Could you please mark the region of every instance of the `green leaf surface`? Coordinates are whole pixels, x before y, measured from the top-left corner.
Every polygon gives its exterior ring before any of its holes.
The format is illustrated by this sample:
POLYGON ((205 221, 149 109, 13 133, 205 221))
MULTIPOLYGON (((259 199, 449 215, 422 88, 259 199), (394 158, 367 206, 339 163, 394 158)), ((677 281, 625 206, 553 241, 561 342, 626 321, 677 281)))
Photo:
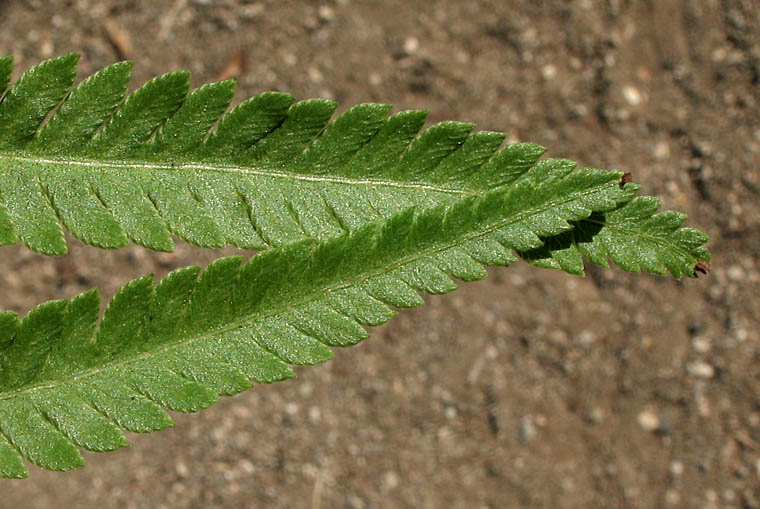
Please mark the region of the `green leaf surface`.
MULTIPOLYGON (((323 240, 360 228, 369 222, 383 221, 407 208, 438 206, 466 196, 482 196, 493 188, 509 186, 520 179, 541 180, 543 168, 573 162, 539 161, 543 147, 522 142, 501 148, 503 133, 472 132, 472 124, 448 121, 423 130, 425 111, 407 111, 389 115, 390 105, 361 103, 331 121, 336 104, 323 98, 295 102, 287 93, 267 92, 247 100, 225 114, 234 93, 234 80, 206 85, 188 93, 188 73, 174 72, 155 78, 126 97, 132 65, 128 61, 111 65, 83 81, 64 99, 75 77, 77 56, 73 54, 44 62, 26 72, 0 103, 0 245, 22 242, 35 251, 56 256, 67 252, 64 228, 85 243, 104 248, 119 248, 131 241, 155 250, 173 250, 172 234, 205 248, 232 245, 248 249, 265 249, 308 238, 323 240), (55 112, 46 124, 42 120, 55 108, 55 112)), ((690 249, 684 236, 672 235, 667 242, 635 249, 638 258, 622 256, 611 243, 607 253, 625 269, 661 271, 663 265, 653 259, 673 259, 672 251, 679 251, 680 266, 669 266, 674 275, 693 275, 693 266, 704 256, 700 250, 690 249)), ((582 273, 582 264, 576 256, 551 250, 526 254, 527 259, 546 266, 582 273)), ((0 59, 0 86, 9 81, 12 59, 0 59)), ((602 231, 624 218, 619 215, 601 220, 602 231)), ((563 239, 545 243, 563 252, 563 239)), ((579 223, 580 231, 594 231, 594 224, 579 223)), ((589 255, 592 251, 575 249, 576 254, 589 255)), ((621 239, 612 232, 606 238, 621 239)))
POLYGON ((0 472, 18 476, 18 460, 10 451, 45 469, 65 470, 82 465, 77 447, 102 452, 127 445, 118 427, 144 432, 169 426, 169 418, 155 413, 158 406, 181 412, 196 412, 214 403, 220 395, 236 394, 254 383, 267 383, 293 377, 290 365, 312 365, 332 358, 331 348, 353 345, 369 336, 363 325, 379 325, 394 316, 388 305, 406 307, 420 304, 417 292, 441 294, 457 288, 451 276, 472 280, 486 276, 479 259, 506 265, 516 260, 509 250, 567 230, 570 222, 585 219, 594 211, 615 209, 626 194, 618 185, 619 174, 597 170, 569 171, 561 164, 545 170, 540 183, 523 180, 508 189, 467 197, 431 209, 408 209, 380 223, 369 223, 356 231, 323 241, 308 239, 266 251, 242 265, 239 257, 221 258, 201 272, 196 267, 177 270, 155 286, 150 275, 129 282, 111 299, 99 324, 97 292, 88 292, 68 301, 53 301, 38 306, 18 323, 14 315, 1 315, 0 333, 11 338, 0 365, 0 434, 13 448, 0 441, 0 458, 9 457, 0 472))
POLYGON ((609 259, 624 270, 637 273, 643 271, 660 275, 670 274, 677 278, 694 275, 694 266, 701 261, 708 262, 712 259, 709 251, 702 246, 708 241, 707 235, 700 231, 681 227, 686 218, 683 214, 671 211, 657 213, 661 203, 654 197, 637 197, 614 210, 604 213, 595 213, 586 220, 572 223, 573 229, 556 236, 544 239, 544 245, 536 249, 519 253, 523 258, 536 266, 563 270, 570 273, 583 274, 583 259, 607 268, 609 259))
MULTIPOLYGON (((47 470, 71 470, 84 462, 79 449, 106 452, 128 445, 121 431, 152 432, 174 425, 164 409, 194 413, 254 385, 293 378, 293 366, 308 366, 332 359, 333 348, 351 346, 369 337, 365 327, 386 323, 400 309, 423 304, 419 293, 444 294, 457 288, 453 279, 473 281, 486 277, 485 265, 510 265, 520 257, 536 265, 582 274, 584 259, 606 267, 610 260, 625 270, 694 277, 696 263, 710 261, 704 233, 683 227, 684 214, 658 211, 661 203, 652 197, 636 197, 638 185, 621 183, 622 173, 580 168, 567 159, 540 159, 545 149, 525 142, 502 147, 503 133, 474 132, 471 123, 443 122, 422 130, 427 112, 409 111, 389 115, 389 105, 361 104, 331 120, 337 104, 322 98, 296 102, 287 94, 267 91, 225 112, 234 94, 234 81, 209 84, 189 93, 187 72, 160 75, 126 97, 132 64, 123 62, 105 68, 73 88, 77 58, 74 54, 46 61, 28 71, 0 99, 0 245, 20 242, 40 253, 57 256, 67 251, 64 229, 92 246, 113 249, 133 242, 156 250, 172 250, 172 234, 202 247, 234 246, 266 250, 243 264, 240 257, 221 258, 202 270, 196 266, 177 270, 156 284, 150 274, 127 283, 106 306, 101 320, 98 290, 39 305, 21 319, 14 312, 0 312, 0 477, 26 477, 24 459, 47 470)), ((0 90, 10 82, 12 58, 0 59, 0 90)))

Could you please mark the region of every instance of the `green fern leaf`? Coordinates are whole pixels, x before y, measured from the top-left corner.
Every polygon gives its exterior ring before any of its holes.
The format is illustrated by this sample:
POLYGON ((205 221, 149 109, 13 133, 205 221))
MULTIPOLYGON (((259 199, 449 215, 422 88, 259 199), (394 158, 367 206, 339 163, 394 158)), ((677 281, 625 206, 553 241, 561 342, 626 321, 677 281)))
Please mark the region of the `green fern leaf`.
POLYGON ((604 213, 594 213, 586 221, 572 222, 573 229, 556 236, 543 239, 544 245, 536 249, 520 253, 524 259, 537 266, 563 270, 570 273, 583 274, 583 258, 601 266, 608 267, 608 258, 624 270, 632 272, 644 271, 655 274, 664 275, 669 271, 676 278, 686 275, 693 276, 695 265, 701 261, 709 262, 711 258, 709 251, 701 246, 708 241, 707 235, 698 230, 681 227, 686 218, 684 214, 672 211, 656 213, 662 203, 654 197, 637 197, 615 210, 604 213))
POLYGON ((357 228, 373 220, 382 220, 408 207, 437 204, 495 187, 495 179, 512 180, 534 164, 544 149, 534 145, 515 145, 493 160, 488 171, 478 172, 495 155, 504 137, 497 133, 470 134, 473 125, 454 122, 440 123, 417 136, 425 120, 425 111, 410 111, 387 117, 389 105, 361 104, 329 123, 336 104, 322 99, 294 103, 288 94, 267 92, 242 103, 222 117, 234 94, 234 81, 210 84, 188 93, 188 73, 170 73, 154 79, 124 99, 131 68, 128 63, 115 64, 93 75, 75 88, 45 126, 41 122, 73 85, 77 56, 69 55, 40 64, 24 74, 0 105, 0 190, 2 243, 24 242, 29 248, 49 255, 66 253, 63 225, 85 243, 107 248, 123 247, 129 239, 151 249, 172 250, 171 233, 205 248, 229 245, 259 250, 308 237, 324 239, 357 228), (27 102, 37 107, 34 115, 19 114, 27 102))
MULTIPOLYGON (((389 217, 411 206, 426 207, 448 203, 463 196, 480 196, 497 187, 510 186, 529 171, 540 175, 542 147, 524 142, 500 149, 505 135, 491 132, 472 132, 472 124, 445 121, 420 133, 427 114, 422 111, 406 111, 388 117, 389 105, 360 104, 330 122, 336 104, 326 100, 310 100, 294 103, 288 94, 268 92, 247 100, 224 115, 234 93, 234 81, 209 84, 189 93, 187 72, 168 73, 149 82, 124 99, 132 68, 129 62, 116 63, 88 78, 70 92, 75 76, 77 56, 72 54, 42 63, 25 73, 0 104, 0 245, 22 242, 35 251, 55 255, 67 252, 63 227, 85 243, 104 248, 125 247, 129 239, 148 248, 167 251, 174 248, 171 233, 202 247, 219 247, 229 244, 248 249, 263 249, 306 238, 327 239, 389 217), (43 119, 60 104, 48 123, 43 119)), ((691 274, 702 253, 689 252, 673 274, 691 274)), ((0 89, 6 88, 10 78, 11 58, 0 59, 0 89)), ((574 272, 583 271, 576 258, 573 264, 545 263, 574 272)), ((658 244, 661 258, 684 246, 658 244)), ((581 224, 589 232, 594 226, 581 224)))
MULTIPOLYGON (((626 270, 693 276, 696 263, 709 260, 704 233, 681 227, 685 216, 674 212, 656 213, 660 202, 650 197, 634 198, 639 186, 620 183, 621 173, 576 168, 573 162, 561 159, 539 160, 544 148, 531 144, 502 145, 504 134, 472 131, 470 123, 442 122, 420 133, 426 113, 414 110, 388 116, 389 105, 357 105, 330 123, 335 104, 322 99, 293 103, 291 96, 270 92, 249 99, 225 114, 235 90, 233 81, 209 84, 188 94, 188 73, 176 72, 157 77, 125 98, 132 64, 124 62, 102 69, 72 90, 78 57, 73 54, 44 62, 25 73, 0 101, 0 245, 20 242, 43 254, 65 253, 64 227, 87 244, 112 249, 132 241, 156 250, 172 250, 172 234, 204 247, 234 246, 268 250, 241 266, 240 257, 219 259, 203 271, 193 266, 173 272, 155 287, 151 275, 129 282, 112 299, 98 322, 100 302, 97 290, 40 305, 21 319, 13 312, 0 312, 0 477, 25 477, 24 458, 45 469, 68 470, 83 464, 79 448, 104 452, 128 445, 119 428, 146 433, 173 425, 163 408, 190 413, 208 407, 221 395, 237 394, 255 383, 269 383, 293 377, 292 365, 311 365, 331 358, 331 347, 350 346, 368 337, 364 327, 382 324, 395 315, 389 306, 404 308, 422 304, 419 292, 442 294, 457 288, 451 278, 469 281, 485 278, 484 265, 510 265, 518 254, 533 264, 582 274, 583 258, 606 267, 609 259, 626 270)), ((11 58, 0 59, 0 90, 8 89, 11 58)))
POLYGON ((0 444, 0 476, 19 477, 26 475, 20 457, 46 469, 67 470, 83 464, 77 447, 107 452, 127 444, 118 427, 140 432, 159 430, 172 424, 160 407, 190 413, 210 406, 219 396, 238 393, 254 383, 269 383, 294 376, 290 365, 310 365, 330 359, 332 347, 352 345, 368 337, 363 326, 384 323, 395 314, 388 306, 411 307, 422 303, 417 291, 440 295, 456 288, 451 277, 467 281, 486 277, 482 264, 508 265, 517 259, 509 250, 540 245, 540 237, 558 235, 570 228, 569 222, 585 219, 594 211, 614 210, 629 194, 618 186, 619 174, 597 170, 570 171, 565 164, 546 165, 539 179, 523 178, 508 190, 496 190, 479 197, 464 197, 447 204, 422 210, 408 209, 381 223, 369 223, 356 231, 320 242, 308 239, 264 252, 241 266, 239 257, 221 258, 201 273, 195 266, 173 272, 155 287, 150 276, 135 279, 120 290, 106 308, 102 321, 97 325, 99 298, 94 290, 67 301, 53 301, 40 305, 19 321, 13 312, 0 315, 0 444))

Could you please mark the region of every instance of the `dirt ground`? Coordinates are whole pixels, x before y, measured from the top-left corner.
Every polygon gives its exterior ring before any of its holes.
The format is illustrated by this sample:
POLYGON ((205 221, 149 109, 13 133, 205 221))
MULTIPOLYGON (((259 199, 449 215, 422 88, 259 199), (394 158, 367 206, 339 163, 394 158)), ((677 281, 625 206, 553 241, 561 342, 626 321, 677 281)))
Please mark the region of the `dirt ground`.
MULTIPOLYGON (((190 69, 194 87, 235 72, 240 75, 237 101, 272 88, 303 98, 322 96, 339 100, 343 109, 358 102, 383 101, 400 109, 429 108, 431 121, 452 119, 476 122, 480 129, 507 131, 511 140, 534 141, 588 166, 623 169, 666 205, 689 213, 689 225, 708 231, 715 260, 710 276, 681 281, 589 267, 586 279, 520 265, 490 271, 490 277, 402 314, 363 344, 340 352, 327 364, 298 370, 298 379, 248 391, 199 414, 176 415, 177 428, 145 436, 129 435, 133 447, 109 454, 86 454, 86 468, 62 475, 33 468, 27 481, 0 481, 0 508, 487 507, 760 507, 760 331, 758 255, 760 244, 760 14, 757 0, 357 1, 134 0, 0 1, 0 54, 14 54, 18 73, 43 59, 71 51, 81 52, 80 77, 124 57, 136 60, 134 86, 168 70, 190 69)), ((156 254, 134 247, 104 254, 75 242, 69 256, 51 260, 18 247, 0 248, 0 307, 24 312, 45 299, 69 297, 97 285, 108 295, 125 282, 151 270, 159 276, 186 264, 205 264, 220 254, 180 244, 174 254, 156 254)))

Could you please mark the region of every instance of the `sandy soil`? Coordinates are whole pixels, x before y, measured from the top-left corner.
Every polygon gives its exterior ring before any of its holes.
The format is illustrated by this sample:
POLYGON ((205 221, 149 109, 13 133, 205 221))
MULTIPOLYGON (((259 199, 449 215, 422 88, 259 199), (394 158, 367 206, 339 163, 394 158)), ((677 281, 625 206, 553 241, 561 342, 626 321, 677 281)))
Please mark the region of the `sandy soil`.
MULTIPOLYGON (((688 212, 690 225, 709 231, 715 260, 710 276, 685 281, 590 268, 585 280, 520 264, 490 271, 490 277, 400 316, 362 345, 337 353, 335 361, 299 371, 299 379, 254 389, 195 415, 176 415, 177 428, 145 436, 131 435, 132 448, 105 455, 86 454, 87 467, 64 475, 34 469, 27 481, 0 481, 0 507, 196 508, 215 507, 760 507, 760 342, 758 254, 760 250, 760 14, 756 0, 401 1, 268 1, 29 0, 0 2, 0 54, 14 54, 19 72, 44 58, 72 51, 80 52, 82 77, 125 56, 136 60, 134 86, 168 70, 190 69, 196 86, 231 72, 240 72, 238 100, 267 89, 287 90, 299 98, 326 95, 347 106, 364 101, 392 102, 397 109, 428 108, 433 122, 448 119, 473 121, 482 129, 508 131, 511 140, 535 141, 588 166, 624 169, 668 207, 688 212)), ((160 276, 181 265, 204 264, 219 255, 181 244, 174 254, 155 254, 134 247, 104 254, 75 242, 70 256, 51 260, 14 246, 0 249, 0 307, 24 312, 43 300, 71 296, 97 285, 108 295, 128 280, 151 270, 160 276)))

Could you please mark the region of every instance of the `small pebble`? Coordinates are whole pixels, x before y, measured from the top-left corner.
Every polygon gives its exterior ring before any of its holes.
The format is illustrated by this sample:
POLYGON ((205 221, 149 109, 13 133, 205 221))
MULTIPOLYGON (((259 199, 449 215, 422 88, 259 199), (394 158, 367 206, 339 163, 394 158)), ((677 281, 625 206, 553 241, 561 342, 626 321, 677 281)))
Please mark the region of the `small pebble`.
POLYGON ((637 418, 638 422, 642 429, 650 432, 654 431, 658 429, 660 425, 660 419, 657 414, 649 410, 645 410, 638 414, 637 418))
POLYGON ((684 466, 682 462, 678 460, 674 460, 670 463, 669 470, 673 477, 679 477, 683 474, 684 470, 684 466))
POLYGON ((40 46, 40 54, 45 58, 49 58, 54 52, 54 48, 49 36, 43 38, 43 40, 40 46))
POLYGON ((322 72, 316 67, 312 67, 308 69, 307 74, 310 81, 314 83, 322 83, 324 79, 322 72))
POLYGON ((654 156, 657 160, 662 161, 667 159, 670 155, 670 148, 668 143, 664 141, 660 141, 655 145, 654 150, 654 156))
POLYGON ((587 348, 594 344, 597 339, 596 334, 592 331, 588 329, 583 329, 576 337, 577 341, 582 347, 587 348))
POLYGON ((319 6, 318 12, 318 16, 320 20, 326 22, 332 22, 335 18, 335 12, 333 8, 327 5, 319 6))
POLYGON ((714 63, 715 62, 721 62, 727 58, 728 52, 726 48, 723 47, 719 47, 714 49, 711 56, 714 63))
POLYGON ((702 417, 706 418, 711 415, 711 406, 709 400, 706 398, 701 390, 697 390, 695 396, 695 400, 697 407, 698 414, 702 417))
POLYGON ((250 20, 255 18, 261 15, 265 12, 265 7, 262 3, 258 2, 249 5, 243 6, 239 9, 239 14, 242 19, 250 20))
POLYGON ((520 422, 520 430, 519 435, 521 443, 527 443, 533 440, 536 436, 537 432, 533 420, 530 416, 524 416, 520 422))
POLYGON ((387 471, 383 477, 382 485, 384 490, 392 490, 399 486, 399 478, 397 473, 393 471, 387 471))
POLYGON ((238 465, 241 471, 246 474, 251 474, 255 473, 256 469, 254 463, 247 459, 243 459, 239 461, 238 465))
POLYGON ((604 411, 599 407, 591 407, 584 415, 584 417, 587 422, 591 424, 598 424, 602 422, 604 418, 604 411))
POLYGON ((710 342, 708 339, 701 337, 695 337, 692 341, 692 346, 695 351, 699 353, 708 353, 711 347, 710 342))
POLYGON ((406 54, 411 55, 415 54, 419 49, 420 44, 417 38, 412 36, 405 39, 403 46, 403 49, 406 54))
POLYGON ((375 86, 379 86, 382 82, 382 76, 380 73, 376 72, 371 72, 369 75, 369 81, 370 85, 375 86))
POLYGON ((624 86, 622 90, 623 96, 627 103, 632 106, 636 106, 640 105, 643 99, 640 91, 636 88, 632 86, 628 85, 629 86, 624 86))
POLYGON ((543 79, 547 81, 551 80, 556 77, 557 73, 557 67, 551 64, 543 66, 541 71, 543 79))
POLYGON ((188 476, 189 474, 189 468, 184 462, 180 461, 178 462, 177 462, 175 466, 175 470, 177 474, 179 477, 184 478, 188 476))
POLYGON ((696 361, 688 364, 686 368, 688 373, 692 376, 696 378, 709 379, 714 377, 715 371, 714 367, 709 364, 702 361, 696 361))

